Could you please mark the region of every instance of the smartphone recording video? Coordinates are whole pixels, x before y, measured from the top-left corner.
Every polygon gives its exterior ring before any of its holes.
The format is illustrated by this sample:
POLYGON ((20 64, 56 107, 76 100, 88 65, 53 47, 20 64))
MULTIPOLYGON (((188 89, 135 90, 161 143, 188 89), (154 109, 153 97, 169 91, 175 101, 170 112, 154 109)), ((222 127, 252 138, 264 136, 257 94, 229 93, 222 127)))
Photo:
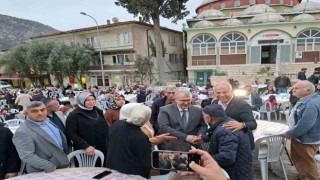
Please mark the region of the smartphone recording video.
POLYGON ((165 170, 176 171, 193 171, 190 167, 189 169, 189 165, 193 160, 196 164, 200 164, 200 156, 197 154, 191 154, 187 152, 171 151, 161 150, 157 150, 152 152, 152 167, 155 169, 165 170))

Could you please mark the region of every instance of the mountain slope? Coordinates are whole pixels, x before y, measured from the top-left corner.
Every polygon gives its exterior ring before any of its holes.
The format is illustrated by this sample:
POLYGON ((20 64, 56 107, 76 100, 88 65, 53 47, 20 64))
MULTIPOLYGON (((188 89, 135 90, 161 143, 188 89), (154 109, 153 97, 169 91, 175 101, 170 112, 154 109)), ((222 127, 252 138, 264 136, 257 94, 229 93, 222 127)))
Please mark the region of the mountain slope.
POLYGON ((59 31, 49 26, 40 23, 35 21, 28 20, 22 19, 0 14, 0 50, 2 49, 6 49, 14 46, 18 44, 31 37, 36 36, 54 33, 59 31))

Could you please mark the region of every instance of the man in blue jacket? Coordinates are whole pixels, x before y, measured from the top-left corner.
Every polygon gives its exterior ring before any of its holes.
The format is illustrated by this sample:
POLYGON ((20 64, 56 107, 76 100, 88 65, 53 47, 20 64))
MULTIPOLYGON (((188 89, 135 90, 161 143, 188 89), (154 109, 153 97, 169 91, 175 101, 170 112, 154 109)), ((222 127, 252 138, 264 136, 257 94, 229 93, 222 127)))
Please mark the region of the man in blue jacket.
POLYGON ((288 121, 289 125, 289 130, 283 136, 291 139, 291 156, 297 170, 299 174, 301 179, 318 180, 319 178, 315 157, 316 153, 319 148, 320 144, 320 96, 315 93, 315 86, 311 82, 307 81, 298 81, 293 87, 293 95, 299 98, 299 100, 294 107, 293 107, 288 121))

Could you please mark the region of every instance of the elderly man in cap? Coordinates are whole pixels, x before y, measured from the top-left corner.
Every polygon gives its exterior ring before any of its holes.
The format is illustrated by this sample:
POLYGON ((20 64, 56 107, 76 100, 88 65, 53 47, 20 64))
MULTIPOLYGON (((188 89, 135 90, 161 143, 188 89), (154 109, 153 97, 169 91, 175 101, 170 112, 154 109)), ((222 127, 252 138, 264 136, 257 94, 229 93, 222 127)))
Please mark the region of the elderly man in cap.
POLYGON ((252 158, 249 138, 248 133, 242 130, 236 131, 232 131, 231 129, 223 127, 222 125, 232 120, 231 118, 227 117, 225 111, 221 105, 217 104, 211 104, 203 108, 203 117, 205 121, 209 124, 210 128, 206 132, 206 134, 203 138, 205 141, 210 142, 209 154, 213 157, 222 168, 226 170, 230 177, 230 179, 253 179, 252 158))

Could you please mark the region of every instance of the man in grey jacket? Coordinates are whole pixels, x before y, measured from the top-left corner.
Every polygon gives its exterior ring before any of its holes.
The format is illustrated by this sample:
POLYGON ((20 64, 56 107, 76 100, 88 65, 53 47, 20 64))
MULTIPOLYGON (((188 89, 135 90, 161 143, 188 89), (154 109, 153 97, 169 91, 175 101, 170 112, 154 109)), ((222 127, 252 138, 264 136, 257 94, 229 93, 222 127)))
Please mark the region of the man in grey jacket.
POLYGON ((207 128, 207 126, 203 119, 202 114, 202 109, 198 108, 191 105, 192 95, 188 89, 183 89, 181 90, 177 90, 175 94, 175 99, 176 103, 167 105, 160 108, 159 116, 158 117, 158 121, 160 129, 159 133, 161 134, 166 133, 170 133, 170 135, 176 137, 180 140, 188 142, 192 144, 201 144, 202 140, 201 135, 204 135, 207 128))
POLYGON ((69 161, 66 154, 67 152, 67 143, 66 138, 61 130, 55 125, 50 121, 46 119, 47 111, 46 106, 41 102, 37 101, 33 101, 26 106, 26 119, 24 123, 18 128, 13 137, 13 142, 18 152, 20 158, 25 165, 25 171, 28 173, 44 171, 48 173, 60 168, 65 168, 69 166, 69 161))
POLYGON ((299 100, 292 109, 288 122, 289 126, 289 130, 283 136, 291 139, 291 156, 297 170, 299 174, 301 179, 318 180, 319 178, 318 174, 317 165, 315 158, 316 153, 319 148, 320 144, 320 96, 315 93, 315 87, 311 82, 304 80, 296 83, 293 87, 293 95, 299 98, 299 100))

